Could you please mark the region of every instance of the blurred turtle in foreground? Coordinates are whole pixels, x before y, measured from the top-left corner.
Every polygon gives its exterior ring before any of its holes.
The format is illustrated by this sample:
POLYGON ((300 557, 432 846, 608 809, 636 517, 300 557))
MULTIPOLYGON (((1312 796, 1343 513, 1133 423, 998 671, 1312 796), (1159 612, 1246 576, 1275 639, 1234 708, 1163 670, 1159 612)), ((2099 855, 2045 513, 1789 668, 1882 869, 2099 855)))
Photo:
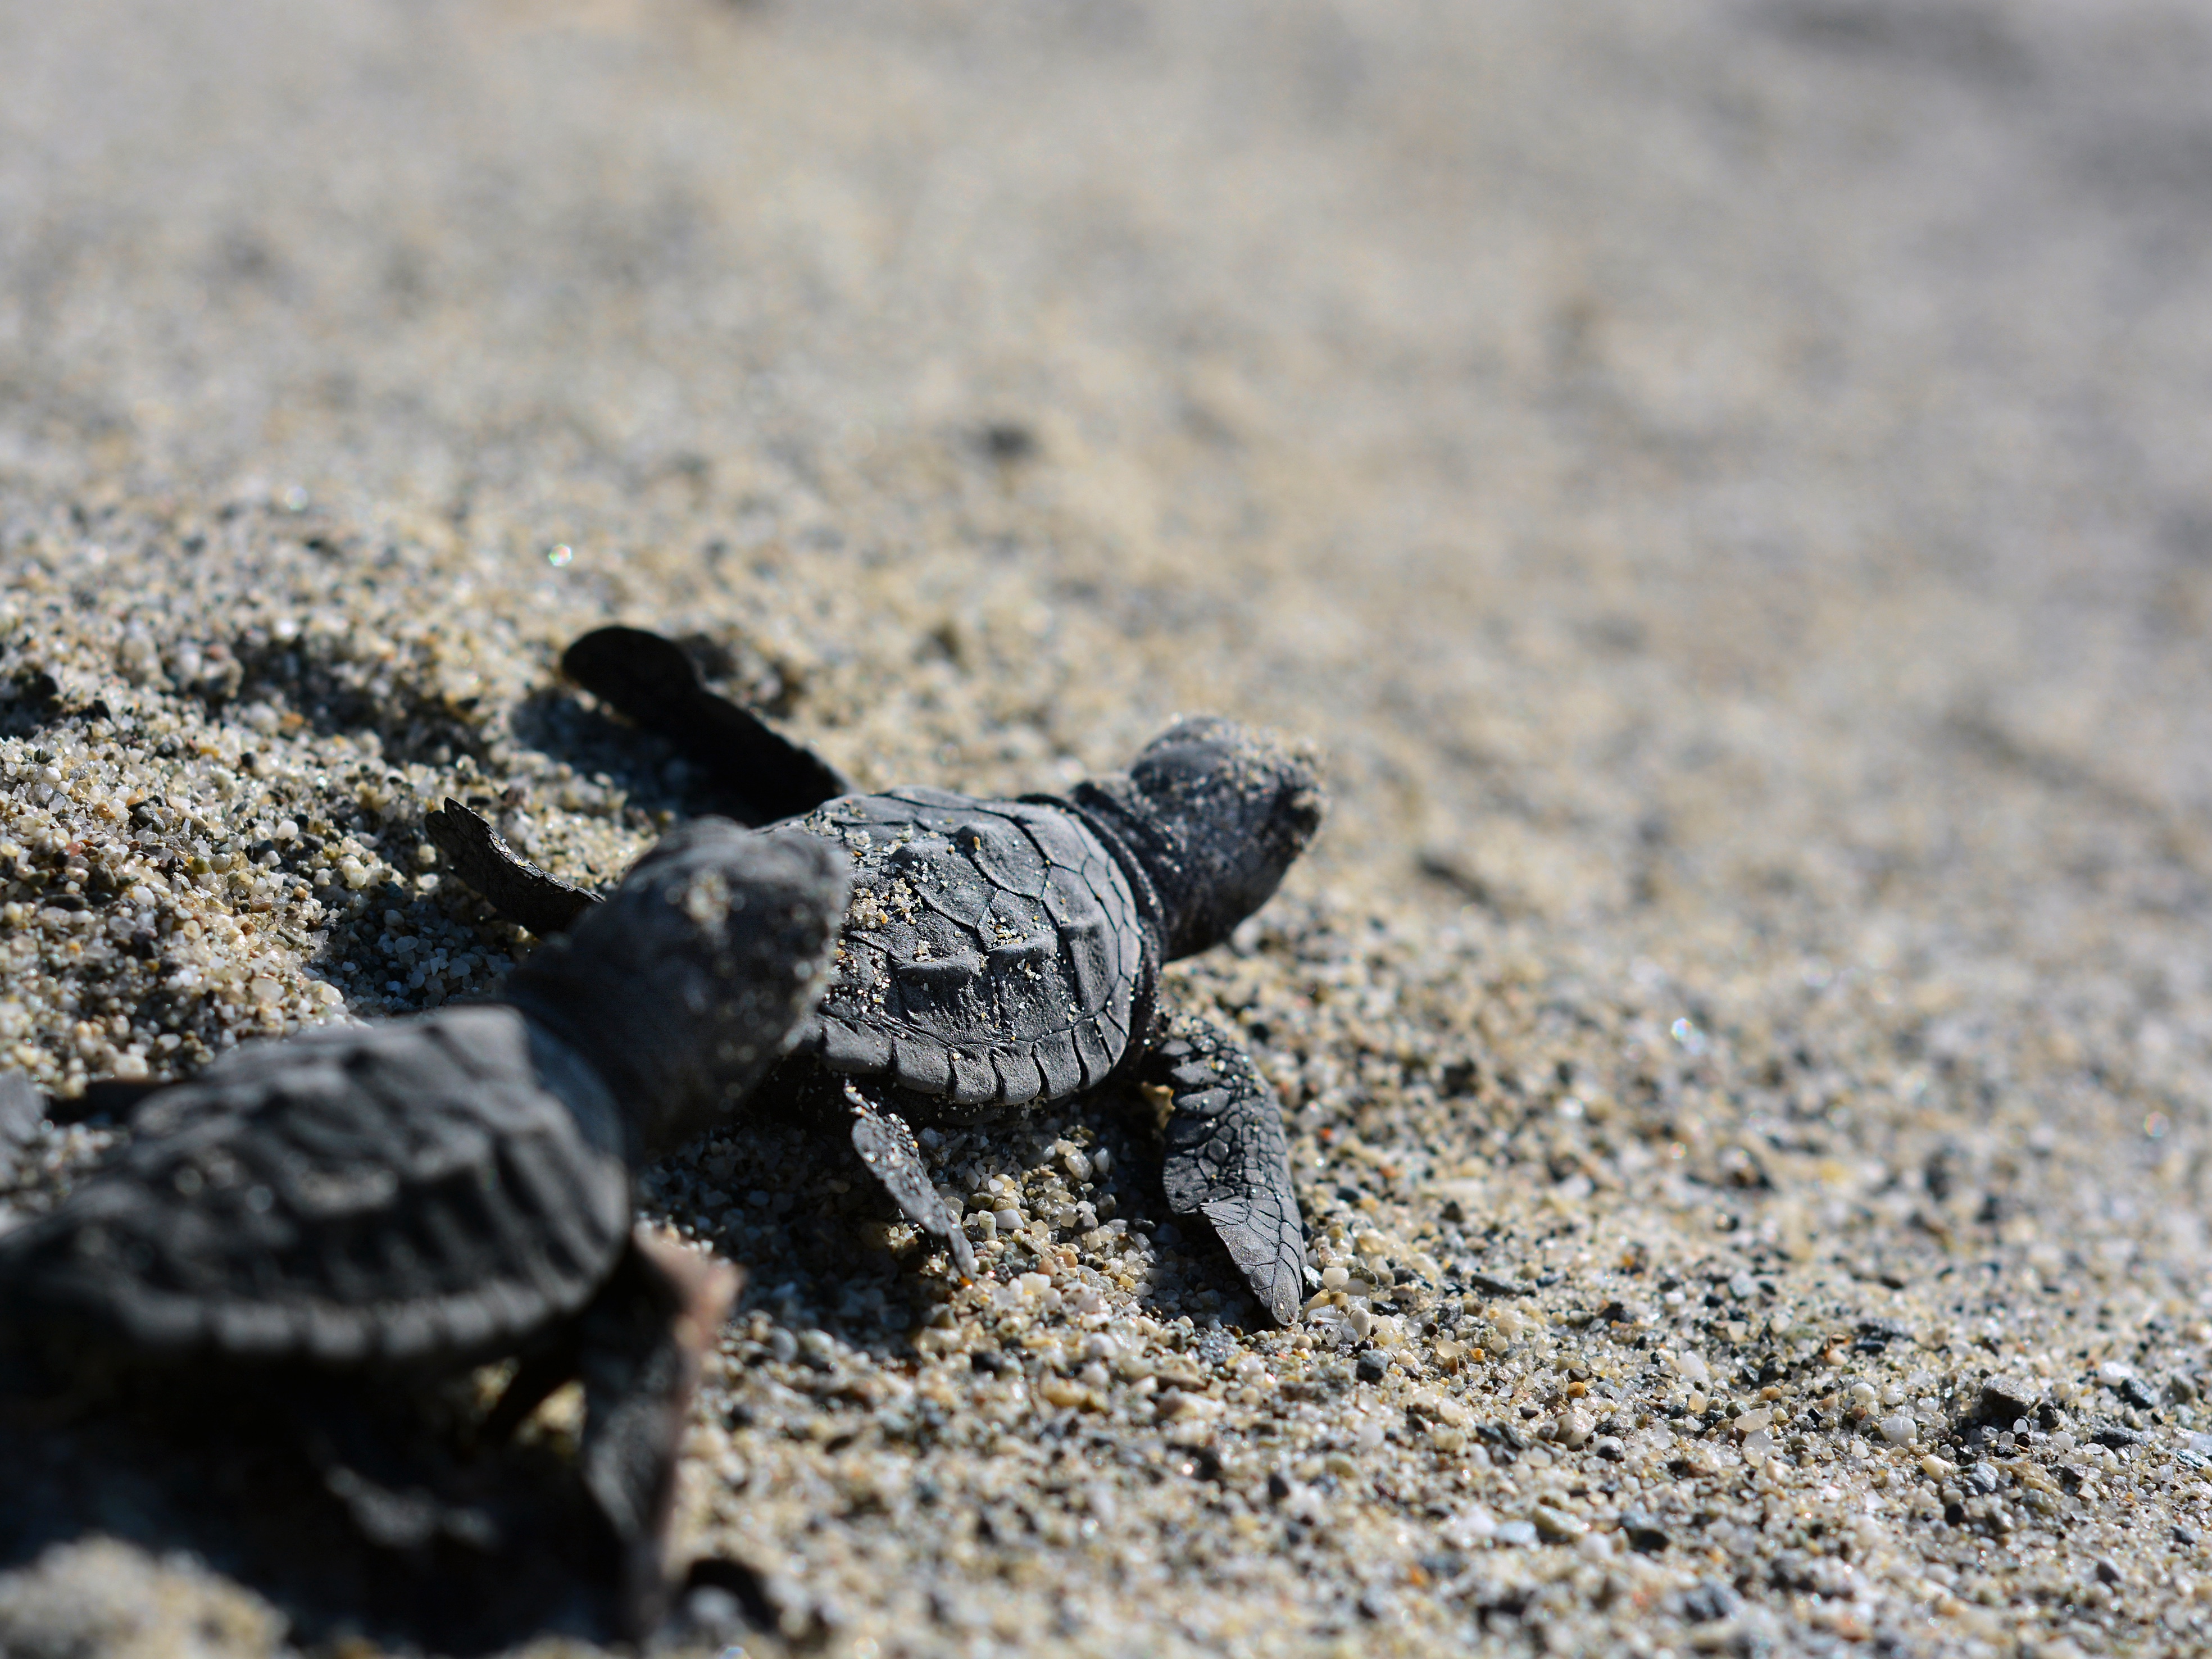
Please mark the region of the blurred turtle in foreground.
MULTIPOLYGON (((908 1219, 944 1242, 962 1273, 975 1271, 969 1239, 927 1176, 910 1123, 975 1123, 1122 1082, 1165 1090, 1164 1185, 1171 1210, 1204 1214, 1273 1318, 1287 1324, 1304 1300, 1305 1243, 1275 1095, 1232 1036, 1205 1020, 1158 1007, 1161 963, 1211 948, 1265 902, 1319 828, 1325 800, 1311 760, 1272 738, 1224 720, 1185 720, 1146 746, 1127 773, 1079 784, 1066 794, 994 802, 921 787, 860 795, 829 765, 705 687, 680 646, 644 630, 609 627, 578 639, 562 658, 565 672, 637 724, 665 737, 746 802, 753 822, 784 821, 843 851, 854 880, 825 1003, 764 1090, 840 1127, 870 1175, 908 1219)), ((499 909, 543 936, 592 921, 592 896, 528 866, 465 805, 450 799, 427 825, 454 871, 499 909)))
POLYGON ((701 1363, 732 1301, 736 1275, 633 1228, 633 1172, 726 1115, 784 1051, 820 994, 848 882, 835 853, 803 836, 761 836, 703 818, 667 837, 573 934, 516 969, 500 1004, 455 1007, 386 1024, 323 1030, 244 1049, 139 1104, 121 1155, 47 1215, 0 1237, 0 1384, 33 1419, 54 1400, 190 1398, 294 1437, 361 1538, 400 1554, 476 1553, 498 1560, 541 1547, 550 1523, 544 1503, 503 1501, 471 1449, 499 1447, 558 1387, 580 1382, 585 1413, 570 1484, 620 1626, 635 1635, 658 1618, 677 1455, 701 1363), (493 1361, 512 1361, 512 1378, 487 1412, 471 1373, 493 1361))

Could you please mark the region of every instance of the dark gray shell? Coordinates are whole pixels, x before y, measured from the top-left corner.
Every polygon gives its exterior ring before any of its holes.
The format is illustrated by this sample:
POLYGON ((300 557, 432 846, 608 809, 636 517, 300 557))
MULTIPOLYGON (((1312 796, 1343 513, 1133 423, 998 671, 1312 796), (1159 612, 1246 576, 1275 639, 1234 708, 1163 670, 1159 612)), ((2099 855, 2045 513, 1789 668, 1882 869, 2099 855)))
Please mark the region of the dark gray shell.
POLYGON ((127 1152, 51 1214, 0 1239, 0 1303, 16 1316, 63 1317, 143 1352, 333 1364, 458 1364, 512 1350, 521 1339, 582 1307, 615 1264, 629 1233, 631 1199, 611 1098, 592 1074, 509 1007, 457 1008, 388 1025, 319 1031, 243 1050, 140 1107, 127 1152))
POLYGON ((979 800, 933 789, 910 788, 884 795, 843 797, 804 818, 800 827, 846 845, 854 856, 854 890, 841 938, 836 974, 809 1046, 831 1071, 883 1077, 914 1092, 976 1111, 1072 1094, 1102 1083, 1127 1050, 1146 963, 1139 905, 1116 860, 1097 837, 1071 813, 1047 805, 979 800))

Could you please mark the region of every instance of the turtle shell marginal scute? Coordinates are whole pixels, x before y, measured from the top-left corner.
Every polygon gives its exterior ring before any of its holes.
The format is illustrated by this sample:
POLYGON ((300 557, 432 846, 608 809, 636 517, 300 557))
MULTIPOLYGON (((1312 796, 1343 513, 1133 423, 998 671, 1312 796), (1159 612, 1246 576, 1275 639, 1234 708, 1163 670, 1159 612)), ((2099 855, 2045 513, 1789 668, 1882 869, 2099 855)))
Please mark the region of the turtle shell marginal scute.
POLYGON ((908 1091, 961 1108, 988 1109, 1062 1097, 1103 1083, 1128 1047, 1145 942, 1138 902, 1114 856, 1078 818, 1049 806, 981 800, 920 788, 831 801, 804 821, 806 830, 845 845, 854 858, 854 894, 840 943, 838 968, 810 1047, 832 1072, 883 1077, 908 1091))
POLYGON ((0 1243, 0 1275, 33 1313, 61 1317, 149 1352, 219 1353, 239 1359, 446 1365, 501 1351, 583 1306, 605 1278, 629 1237, 630 1188, 607 1100, 604 1129, 541 1085, 548 1045, 513 1008, 486 1006, 386 1026, 319 1031, 238 1053, 140 1109, 134 1141, 111 1175, 0 1243))

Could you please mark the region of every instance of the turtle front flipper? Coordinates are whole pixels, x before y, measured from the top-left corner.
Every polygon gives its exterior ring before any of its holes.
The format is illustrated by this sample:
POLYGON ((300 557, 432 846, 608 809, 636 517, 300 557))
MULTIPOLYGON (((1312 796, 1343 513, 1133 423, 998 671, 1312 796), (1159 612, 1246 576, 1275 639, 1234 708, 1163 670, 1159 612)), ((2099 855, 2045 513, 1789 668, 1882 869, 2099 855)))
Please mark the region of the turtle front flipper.
POLYGON ((580 1451, 581 1481, 610 1530, 615 1549, 619 1617, 625 1635, 639 1640, 653 1632, 664 1613, 670 1577, 665 1556, 676 1492, 677 1464, 704 1364, 735 1299, 740 1274, 726 1262, 704 1260, 637 1229, 615 1272, 580 1318, 577 1366, 585 1392, 586 1417, 580 1451))
POLYGON ((517 854, 486 819, 454 799, 447 798, 442 810, 431 811, 425 819, 426 832, 444 855, 452 872, 504 916, 544 939, 562 933, 582 915, 600 902, 595 895, 557 879, 517 854))
POLYGON ((617 626, 596 629, 574 641, 562 656, 562 672, 633 722, 669 740, 744 803, 744 821, 757 826, 805 815, 826 801, 854 793, 851 784, 823 758, 772 729, 756 714, 708 690, 690 655, 677 642, 647 630, 617 626))
POLYGON ((899 1115, 877 1104, 853 1082, 842 1084, 842 1095, 851 1118, 850 1140, 866 1173, 889 1194, 902 1213, 926 1232, 943 1241, 961 1275, 972 1280, 979 1272, 974 1253, 958 1218, 947 1207, 930 1178, 911 1128, 899 1115))
POLYGON ((1211 1224, 1272 1317, 1285 1326, 1296 1318, 1305 1289, 1305 1240, 1291 1174, 1279 1103, 1249 1054, 1223 1030, 1200 1018, 1172 1018, 1145 1057, 1143 1079, 1168 1089, 1172 1100, 1164 1127, 1164 1184, 1170 1207, 1177 1213, 1200 1212, 1211 1224))

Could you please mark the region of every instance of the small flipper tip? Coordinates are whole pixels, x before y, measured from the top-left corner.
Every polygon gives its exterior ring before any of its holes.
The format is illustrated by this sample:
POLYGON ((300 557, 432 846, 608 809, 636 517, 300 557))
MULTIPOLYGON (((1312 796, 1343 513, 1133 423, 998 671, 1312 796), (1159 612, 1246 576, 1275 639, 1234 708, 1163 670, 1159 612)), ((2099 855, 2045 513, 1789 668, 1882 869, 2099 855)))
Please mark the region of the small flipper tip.
POLYGON ((1247 1279, 1257 1299, 1279 1325, 1288 1326, 1296 1321, 1302 1303, 1305 1269, 1303 1232, 1294 1216, 1286 1217, 1264 1198, 1219 1200, 1199 1206, 1247 1279))
POLYGON ((900 1212, 925 1233, 943 1241, 954 1266, 964 1279, 971 1281, 978 1276, 977 1261, 957 1213, 945 1203, 930 1178, 910 1127, 901 1118, 872 1099, 849 1080, 841 1089, 851 1118, 850 1139, 864 1170, 895 1203, 900 1212))

